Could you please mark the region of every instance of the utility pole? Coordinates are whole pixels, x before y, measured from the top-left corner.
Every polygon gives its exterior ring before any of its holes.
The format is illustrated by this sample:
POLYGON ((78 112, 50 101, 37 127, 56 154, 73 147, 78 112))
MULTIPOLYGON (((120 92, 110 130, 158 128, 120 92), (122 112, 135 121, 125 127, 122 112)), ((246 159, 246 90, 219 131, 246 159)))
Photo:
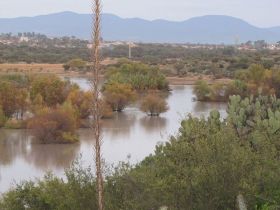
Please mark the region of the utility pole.
POLYGON ((100 96, 99 86, 100 62, 100 47, 101 39, 100 35, 101 27, 101 0, 93 0, 92 5, 93 20, 92 31, 92 48, 91 57, 93 65, 92 65, 91 88, 93 96, 92 111, 92 116, 93 118, 91 126, 93 133, 95 141, 94 148, 95 155, 96 177, 96 186, 98 205, 98 210, 104 210, 104 194, 103 181, 104 183, 103 177, 102 166, 101 147, 102 143, 101 132, 101 113, 99 100, 100 96))
POLYGON ((128 54, 130 60, 132 58, 131 49, 132 45, 131 47, 132 44, 130 42, 128 43, 129 49, 129 54, 128 52, 129 56, 128 54))

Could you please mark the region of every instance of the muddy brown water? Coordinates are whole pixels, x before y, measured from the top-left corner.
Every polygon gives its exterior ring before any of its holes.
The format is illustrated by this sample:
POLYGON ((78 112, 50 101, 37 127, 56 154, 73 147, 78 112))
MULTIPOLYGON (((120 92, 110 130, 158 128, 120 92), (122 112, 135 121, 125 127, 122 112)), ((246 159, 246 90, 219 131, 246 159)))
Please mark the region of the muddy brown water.
MULTIPOLYGON (((124 161, 128 160, 132 163, 137 163, 153 152, 157 144, 167 141, 171 135, 176 135, 182 119, 189 114, 196 116, 208 116, 211 109, 215 109, 219 110, 222 116, 226 116, 226 104, 218 103, 211 103, 193 102, 193 86, 170 86, 173 90, 167 99, 168 104, 170 108, 168 112, 163 114, 159 117, 152 118, 147 116, 134 106, 127 107, 123 113, 115 113, 114 119, 103 120, 103 132, 102 136, 103 140, 103 157, 107 164, 116 164, 120 161, 124 161)), ((55 175, 63 177, 64 171, 76 158, 81 156, 82 163, 86 166, 93 164, 93 139, 90 129, 82 129, 78 131, 80 138, 80 143, 69 145, 44 145, 34 142, 28 130, 10 130, 2 129, 0 132, 0 192, 4 192, 23 180, 32 180, 43 177, 47 172, 52 171, 55 175)), ((75 78, 71 81, 78 83, 84 89, 88 89, 87 79, 75 78)))

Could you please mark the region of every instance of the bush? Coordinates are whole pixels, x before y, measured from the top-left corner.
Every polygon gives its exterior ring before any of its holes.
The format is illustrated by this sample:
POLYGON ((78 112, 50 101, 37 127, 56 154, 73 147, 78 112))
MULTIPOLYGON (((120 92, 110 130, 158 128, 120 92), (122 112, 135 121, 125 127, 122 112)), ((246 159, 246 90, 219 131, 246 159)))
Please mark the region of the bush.
POLYGON ((93 172, 88 170, 83 170, 78 166, 76 165, 65 171, 66 181, 62 179, 57 178, 50 174, 46 175, 43 180, 38 181, 37 183, 31 182, 24 182, 18 185, 11 191, 6 194, 1 198, 3 202, 0 201, 0 210, 23 210, 27 209, 32 210, 90 210, 97 209, 97 202, 95 198, 96 192, 96 185, 95 180, 93 176, 93 172))
POLYGON ((70 60, 66 65, 65 63, 63 66, 65 70, 65 71, 70 70, 75 70, 73 71, 79 70, 77 71, 85 70, 86 68, 87 62, 81 59, 74 59, 70 60))
POLYGON ((78 138, 75 132, 76 131, 77 121, 75 117, 75 113, 68 111, 62 107, 56 109, 52 109, 46 108, 40 111, 28 124, 28 128, 32 129, 34 137, 39 141, 46 144, 49 143, 74 143, 78 141, 78 138))
POLYGON ((82 119, 86 119, 90 116, 91 112, 92 103, 93 99, 93 94, 89 91, 85 92, 78 89, 73 89, 69 94, 67 98, 67 102, 68 100, 76 110, 77 109, 79 113, 79 117, 82 119))
POLYGON ((162 113, 166 112, 168 110, 168 106, 165 100, 158 96, 159 95, 153 94, 148 94, 143 100, 140 109, 144 112, 148 114, 150 116, 158 116, 162 113))
POLYGON ((112 84, 107 84, 105 85, 104 96, 105 101, 110 105, 113 111, 121 112, 125 107, 136 99, 136 95, 132 88, 132 86, 128 84, 114 83, 110 83, 112 84))

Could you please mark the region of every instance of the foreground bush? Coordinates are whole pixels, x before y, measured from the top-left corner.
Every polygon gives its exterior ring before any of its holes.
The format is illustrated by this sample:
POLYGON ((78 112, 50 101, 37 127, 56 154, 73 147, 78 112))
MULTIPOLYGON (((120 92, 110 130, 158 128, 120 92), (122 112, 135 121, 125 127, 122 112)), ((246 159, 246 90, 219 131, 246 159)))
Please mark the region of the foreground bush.
POLYGON ((73 143, 78 141, 78 138, 75 132, 76 130, 77 122, 74 111, 67 111, 62 109, 64 108, 50 109, 47 108, 40 111, 28 124, 28 128, 32 129, 33 134, 35 138, 39 141, 43 143, 73 143))
POLYGON ((51 175, 47 175, 43 180, 35 184, 34 182, 25 182, 17 186, 3 197, 4 202, 0 202, 0 209, 3 210, 27 210, 25 209, 34 210, 93 210, 97 209, 97 203, 95 197, 96 193, 95 188, 95 180, 91 172, 87 170, 83 170, 80 168, 75 166, 65 172, 67 181, 57 178, 51 175))
POLYGON ((158 116, 162 113, 166 112, 168 110, 168 106, 166 101, 157 95, 155 94, 148 94, 143 100, 141 104, 141 105, 140 109, 144 112, 148 114, 150 116, 158 116))

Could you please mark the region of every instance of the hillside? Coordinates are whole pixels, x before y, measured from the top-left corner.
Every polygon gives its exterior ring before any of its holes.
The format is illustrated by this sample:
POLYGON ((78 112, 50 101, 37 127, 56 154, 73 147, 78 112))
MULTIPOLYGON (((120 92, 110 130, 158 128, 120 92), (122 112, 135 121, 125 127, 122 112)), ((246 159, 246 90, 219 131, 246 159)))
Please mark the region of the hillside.
MULTIPOLYGON (((110 14, 103 14, 103 28, 102 33, 104 39, 109 41, 116 40, 130 41, 149 42, 154 42, 183 43, 187 42, 194 43, 203 43, 218 44, 222 43, 229 44, 233 44, 238 36, 239 42, 245 42, 249 40, 258 40, 263 39, 269 42, 276 42, 280 40, 280 27, 268 28, 259 28, 249 24, 243 20, 227 16, 205 16, 193 18, 185 21, 175 22, 164 20, 159 20, 149 21, 138 18, 123 18, 110 14)), ((33 17, 23 17, 6 19, 4 18, 0 19, 0 33, 35 32, 45 34, 49 36, 75 36, 79 38, 90 39, 90 30, 91 16, 88 14, 78 14, 71 12, 63 12, 54 14, 44 15, 33 17)))

